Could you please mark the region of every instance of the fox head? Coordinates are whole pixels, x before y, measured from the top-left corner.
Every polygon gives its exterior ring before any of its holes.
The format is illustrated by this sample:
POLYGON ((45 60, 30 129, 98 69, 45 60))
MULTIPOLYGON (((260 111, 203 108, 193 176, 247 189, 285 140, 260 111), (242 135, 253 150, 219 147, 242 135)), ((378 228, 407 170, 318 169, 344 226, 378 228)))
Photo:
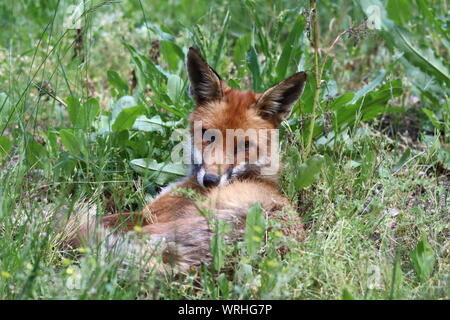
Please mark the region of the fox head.
POLYGON ((199 184, 207 188, 219 185, 223 185, 240 178, 256 178, 273 180, 276 175, 278 166, 273 163, 278 154, 278 143, 277 129, 282 121, 289 117, 295 103, 299 98, 303 90, 306 79, 306 72, 300 72, 293 75, 262 93, 233 89, 226 84, 195 49, 190 47, 187 58, 187 69, 190 82, 190 92, 196 103, 196 107, 190 116, 191 138, 192 143, 191 156, 191 174, 196 177, 199 184), (272 168, 263 174, 262 170, 272 168))

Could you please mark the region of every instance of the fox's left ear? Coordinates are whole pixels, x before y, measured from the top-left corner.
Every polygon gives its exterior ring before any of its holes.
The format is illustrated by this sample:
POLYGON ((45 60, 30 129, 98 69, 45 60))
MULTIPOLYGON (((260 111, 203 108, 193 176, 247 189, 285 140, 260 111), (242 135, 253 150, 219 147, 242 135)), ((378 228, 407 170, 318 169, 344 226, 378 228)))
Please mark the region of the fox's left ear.
POLYGON ((220 100, 223 96, 223 87, 221 79, 214 69, 211 68, 197 50, 191 47, 189 50, 187 57, 187 69, 190 82, 190 91, 192 96, 198 105, 202 105, 211 101, 220 100))
POLYGON ((264 92, 256 102, 255 107, 258 111, 258 114, 263 118, 272 121, 277 126, 285 119, 289 118, 295 103, 299 98, 303 91, 307 77, 305 72, 298 72, 274 86, 264 92))

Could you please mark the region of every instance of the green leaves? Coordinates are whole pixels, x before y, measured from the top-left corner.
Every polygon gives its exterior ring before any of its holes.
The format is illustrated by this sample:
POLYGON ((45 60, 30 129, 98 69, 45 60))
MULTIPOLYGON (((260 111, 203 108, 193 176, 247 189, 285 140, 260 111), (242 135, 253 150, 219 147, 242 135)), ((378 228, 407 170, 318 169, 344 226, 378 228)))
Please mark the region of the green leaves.
POLYGON ((138 52, 134 47, 127 43, 124 43, 125 46, 129 51, 132 57, 132 59, 137 68, 138 84, 142 92, 145 91, 146 84, 149 84, 154 92, 158 95, 162 95, 163 88, 160 84, 166 83, 167 77, 167 73, 158 66, 151 60, 146 56, 138 52))
POLYGON ((379 10, 379 14, 376 18, 381 19, 381 34, 391 47, 394 47, 403 52, 405 57, 408 62, 419 68, 426 74, 433 75, 439 81, 448 85, 450 82, 450 77, 448 67, 446 67, 441 59, 436 56, 429 46, 423 48, 417 43, 421 42, 411 33, 405 28, 395 24, 388 16, 392 17, 396 23, 404 23, 409 16, 408 14, 400 14, 409 11, 406 7, 410 5, 410 1, 403 1, 394 5, 394 1, 389 1, 387 8, 378 0, 359 0, 362 9, 367 12, 368 8, 375 6, 379 10), (402 6, 402 11, 397 9, 398 4, 402 6))
POLYGON ((354 297, 347 288, 344 288, 342 292, 342 300, 357 300, 354 297))
POLYGON ((112 70, 108 70, 107 75, 109 83, 118 91, 118 95, 124 95, 128 93, 129 89, 128 83, 123 79, 120 76, 116 71, 112 70))
POLYGON ((431 122, 433 126, 437 129, 441 129, 441 124, 433 111, 425 108, 422 109, 422 110, 431 122))
POLYGON ((409 0, 388 0, 386 8, 389 16, 392 19, 394 23, 399 24, 404 24, 410 19, 412 15, 412 11, 410 5, 411 1, 409 0))
POLYGON ((77 128, 84 130, 89 129, 92 125, 98 114, 100 110, 99 103, 97 99, 93 98, 89 98, 86 102, 80 103, 79 99, 70 95, 67 99, 67 106, 69 115, 69 119, 73 125, 77 128))
POLYGON ((60 133, 60 137, 64 147, 71 153, 75 155, 77 155, 81 153, 82 148, 78 138, 77 138, 73 132, 73 130, 66 129, 62 129, 59 133, 60 133))
POLYGON ((183 80, 178 76, 176 75, 170 75, 168 78, 167 87, 168 91, 167 93, 171 100, 174 104, 178 102, 183 92, 184 84, 183 80))
POLYGON ((289 64, 292 60, 293 52, 297 47, 298 50, 298 44, 304 30, 305 24, 305 19, 303 15, 298 15, 298 16, 290 32, 287 40, 284 46, 280 57, 276 66, 277 81, 281 81, 287 76, 287 72, 289 64))
POLYGON ((176 175, 180 176, 184 176, 186 174, 184 166, 180 164, 161 163, 157 163, 155 160, 141 159, 135 159, 131 161, 131 164, 138 167, 147 169, 153 171, 176 175))
POLYGON ((255 256, 259 251, 263 242, 266 225, 265 220, 262 209, 258 201, 250 209, 247 215, 246 220, 245 236, 244 237, 247 250, 247 254, 250 256, 255 256))
POLYGON ((320 155, 314 155, 304 163, 300 165, 295 181, 295 185, 298 191, 299 190, 303 189, 309 186, 317 180, 319 176, 322 167, 324 163, 324 157, 320 155))
POLYGON ((397 252, 394 263, 392 273, 392 277, 390 293, 389 298, 392 299, 397 298, 400 296, 399 291, 400 291, 403 280, 403 274, 401 268, 401 261, 400 254, 397 252))
POLYGON ((214 226, 214 231, 213 235, 211 239, 211 251, 213 258, 213 266, 214 270, 219 271, 223 266, 225 261, 226 251, 225 234, 231 230, 231 229, 227 222, 223 220, 215 219, 213 220, 214 226))
POLYGON ((160 43, 160 47, 161 53, 164 59, 168 64, 169 69, 172 71, 177 72, 182 64, 185 58, 185 56, 183 52, 180 47, 173 42, 171 41, 161 40, 160 43))
POLYGON ((50 165, 48 159, 48 153, 43 145, 35 141, 31 134, 27 134, 26 142, 25 147, 26 145, 25 155, 27 164, 31 167, 46 168, 50 165))
POLYGON ((255 48, 252 46, 249 50, 247 54, 247 63, 252 75, 253 89, 255 91, 260 91, 262 82, 261 77, 261 73, 257 55, 255 48))
POLYGON ((140 159, 135 159, 130 161, 130 163, 135 170, 142 173, 154 173, 155 183, 162 185, 166 183, 175 177, 184 176, 186 175, 186 170, 183 164, 165 163, 159 163, 153 159, 146 159, 142 158, 140 159))
POLYGON ((435 254, 432 248, 428 243, 424 233, 421 240, 417 244, 416 248, 411 252, 410 257, 417 277, 420 282, 425 282, 431 275, 434 268, 435 260, 435 254))
MULTIPOLYGON (((334 101, 333 102, 330 107, 335 113, 335 119, 333 120, 333 124, 336 129, 345 127, 354 124, 356 120, 369 121, 386 112, 398 112, 404 109, 391 107, 387 106, 388 102, 391 98, 400 96, 403 92, 402 85, 400 80, 394 80, 384 84, 377 90, 370 91, 374 86, 369 85, 359 91, 357 95, 353 96, 349 95, 344 95, 334 101), (351 98, 350 102, 346 103, 344 102, 351 98)), ((380 82, 379 78, 375 78, 375 83, 380 82)))
POLYGON ((12 143, 7 136, 0 136, 0 160, 3 158, 11 151, 12 147, 12 143))
POLYGON ((138 117, 146 113, 146 108, 143 106, 137 105, 139 106, 135 106, 123 109, 120 112, 112 125, 112 128, 114 131, 129 130, 131 129, 134 123, 137 118, 138 117))
POLYGON ((407 148, 402 155, 400 159, 393 168, 393 172, 395 173, 399 171, 406 163, 409 159, 410 158, 411 150, 410 148, 407 148))
POLYGON ((247 70, 241 66, 245 65, 247 52, 250 49, 251 45, 252 35, 249 33, 237 39, 233 49, 233 57, 234 63, 238 69, 239 71, 239 77, 242 77, 247 70))
POLYGON ((395 40, 393 38, 392 43, 394 44, 401 50, 405 52, 405 56, 408 61, 419 68, 426 73, 434 75, 438 80, 445 83, 450 84, 450 77, 448 69, 439 58, 436 57, 434 53, 430 48, 426 49, 422 49, 416 44, 414 42, 411 35, 407 31, 402 29, 398 27, 393 27, 394 35, 396 35, 395 40))

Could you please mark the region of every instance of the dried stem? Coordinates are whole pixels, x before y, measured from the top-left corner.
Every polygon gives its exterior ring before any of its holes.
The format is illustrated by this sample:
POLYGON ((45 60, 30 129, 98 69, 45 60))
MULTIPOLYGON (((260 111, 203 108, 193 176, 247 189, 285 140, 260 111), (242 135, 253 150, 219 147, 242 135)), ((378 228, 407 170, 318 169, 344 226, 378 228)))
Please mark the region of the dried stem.
MULTIPOLYGON (((318 20, 317 13, 316 0, 310 0, 311 12, 311 23, 313 30, 313 36, 314 58, 314 66, 316 82, 316 88, 313 102, 312 115, 311 122, 309 128, 309 133, 307 137, 307 142, 305 150, 305 158, 308 158, 311 148, 312 141, 315 123, 317 106, 319 104, 320 94, 321 72, 319 72, 319 35, 318 20)), ((321 70, 323 71, 323 66, 321 70)))

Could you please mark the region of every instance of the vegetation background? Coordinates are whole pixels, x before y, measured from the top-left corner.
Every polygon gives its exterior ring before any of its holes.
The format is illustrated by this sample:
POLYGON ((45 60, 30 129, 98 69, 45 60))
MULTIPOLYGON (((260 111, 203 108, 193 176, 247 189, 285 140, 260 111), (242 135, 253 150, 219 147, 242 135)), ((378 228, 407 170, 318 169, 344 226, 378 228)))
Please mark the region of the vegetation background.
MULTIPOLYGON (((332 1, 282 0, 238 1, 194 0, 139 0, 117 1, 83 0, 26 0, 0 2, 0 259, 0 299, 218 299, 449 299, 450 113, 449 94, 449 8, 446 0, 340 0, 332 1), (225 244, 220 236, 212 238, 213 265, 183 277, 144 273, 133 262, 124 268, 121 254, 104 255, 94 245, 76 250, 63 246, 64 236, 57 227, 58 214, 92 208, 98 215, 140 209, 166 184, 184 174, 184 167, 170 163, 171 150, 177 144, 172 133, 187 126, 186 119, 194 104, 187 94, 185 55, 189 46, 196 46, 232 87, 262 91, 296 71, 307 70, 309 77, 305 91, 290 119, 282 125, 282 153, 285 165, 280 185, 284 193, 295 203, 307 226, 309 235, 303 244, 284 237, 274 225, 266 225, 255 207, 242 244, 225 244), (290 250, 282 254, 278 248, 288 246, 290 250)), ((219 236, 227 231, 217 226, 219 236)))

